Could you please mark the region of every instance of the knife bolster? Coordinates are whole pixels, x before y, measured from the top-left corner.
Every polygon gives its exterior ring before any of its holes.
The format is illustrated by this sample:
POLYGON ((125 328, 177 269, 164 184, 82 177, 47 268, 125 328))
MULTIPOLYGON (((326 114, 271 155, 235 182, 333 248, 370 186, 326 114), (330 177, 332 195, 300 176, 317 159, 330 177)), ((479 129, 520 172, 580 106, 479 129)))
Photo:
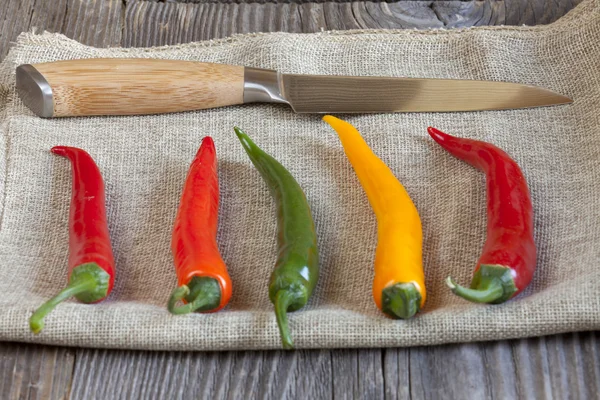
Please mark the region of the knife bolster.
POLYGON ((270 103, 280 103, 289 104, 284 95, 282 82, 280 73, 274 70, 244 67, 244 84, 243 103, 265 102, 270 103))
POLYGON ((16 72, 16 84, 17 90, 24 104, 29 108, 37 115, 41 117, 53 117, 54 109, 53 95, 51 87, 42 74, 33 66, 29 64, 25 64, 17 67, 16 72))

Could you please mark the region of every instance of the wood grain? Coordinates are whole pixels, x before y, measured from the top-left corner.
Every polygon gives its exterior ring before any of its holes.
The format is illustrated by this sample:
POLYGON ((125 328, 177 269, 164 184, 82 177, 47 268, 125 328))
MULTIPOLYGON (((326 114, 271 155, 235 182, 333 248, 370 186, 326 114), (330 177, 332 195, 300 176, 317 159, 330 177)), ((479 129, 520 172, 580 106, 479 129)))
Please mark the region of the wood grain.
POLYGON ((130 47, 165 45, 220 38, 240 33, 281 31, 310 33, 322 30, 422 28, 459 27, 486 25, 530 25, 551 23, 577 5, 581 0, 556 1, 552 0, 539 0, 532 2, 528 0, 436 1, 409 1, 387 2, 357 1, 314 2, 264 1, 252 2, 232 1, 160 2, 141 0, 128 0, 125 15, 123 46, 130 47))
POLYGON ((0 60, 6 55, 11 44, 20 33, 35 29, 37 33, 46 30, 50 32, 59 32, 65 34, 69 37, 88 45, 100 47, 118 46, 121 42, 123 21, 122 20, 122 12, 125 6, 122 0, 0 0, 0 60))
POLYGON ((45 346, 14 343, 0 343, 0 399, 67 399, 69 395, 75 358, 73 349, 45 346))
POLYGON ((172 399, 210 398, 231 399, 247 398, 252 393, 255 398, 271 399, 294 398, 315 399, 324 398, 332 393, 332 359, 330 351, 260 352, 181 353, 97 350, 81 349, 77 354, 78 362, 74 372, 72 399, 117 399, 121 398, 172 399))
POLYGON ((67 60, 33 65, 44 77, 52 89, 55 117, 102 115, 127 115, 185 111, 239 104, 243 103, 244 77, 244 67, 187 61, 148 59, 97 59, 67 60), (156 99, 169 99, 162 103, 156 99))
MULTIPOLYGON (((485 343, 471 343, 446 346, 410 348, 410 397, 421 399, 490 398, 547 399, 558 398, 585 399, 598 398, 600 377, 599 372, 600 358, 598 334, 592 332, 561 335, 547 337, 485 343)), ((390 363, 394 366, 394 360, 386 356, 384 368, 390 363)))
POLYGON ((521 399, 549 399, 553 398, 590 399, 600 396, 600 347, 598 333, 590 332, 521 340, 393 349, 358 349, 284 352, 208 352, 184 353, 122 351, 78 349, 73 380, 72 399, 167 398, 219 398, 234 399, 251 397, 261 399, 409 399, 464 399, 468 398, 521 399))
POLYGON ((30 22, 33 12, 34 12, 35 0, 4 0, 0 8, 0 58, 3 58, 8 51, 11 44, 21 32, 29 30, 30 22))
POLYGON ((292 32, 314 32, 322 29, 403 28, 459 27, 481 25, 530 25, 551 23, 565 14, 583 0, 487 0, 466 2, 460 1, 400 1, 396 2, 320 1, 312 2, 283 0, 255 1, 200 0, 193 2, 184 2, 137 0, 2 0, 0 7, 0 58, 4 57, 11 43, 22 32, 35 28, 39 31, 61 32, 74 39, 88 45, 103 47, 122 45, 126 47, 163 45, 225 37, 236 33, 281 31, 292 32))
POLYGON ((72 399, 112 399, 133 397, 148 399, 218 398, 233 399, 248 398, 249 394, 258 399, 323 399, 332 398, 347 399, 360 398, 377 400, 384 398, 384 378, 382 368, 381 350, 333 350, 283 352, 279 351, 263 352, 179 353, 120 351, 82 349, 78 350, 72 395, 72 399))
POLYGON ((411 374, 410 353, 417 349, 401 348, 392 348, 383 350, 383 355, 382 360, 385 396, 385 400, 394 400, 407 399, 411 397, 411 374))
POLYGON ((415 2, 379 3, 373 2, 282 3, 230 3, 226 4, 208 3, 193 4, 171 3, 161 3, 145 1, 128 2, 126 12, 123 45, 127 47, 147 47, 153 45, 167 45, 185 42, 221 38, 241 33, 282 31, 295 33, 302 32, 306 33, 332 29, 336 30, 374 28, 395 28, 442 27, 443 23, 438 20, 433 10, 428 7, 429 2, 415 2), (137 29, 144 25, 144 30, 137 29))
MULTIPOLYGON (((448 28, 471 26, 498 25, 521 25, 521 15, 513 15, 516 18, 507 20, 506 15, 506 5, 505 1, 468 1, 464 2, 450 1, 439 1, 432 6, 438 18, 443 25, 448 28)), ((544 19, 542 23, 548 23, 554 20, 548 16, 549 18, 544 19)))
POLYGON ((570 10, 584 0, 562 0, 558 1, 552 0, 538 0, 534 1, 528 0, 504 0, 504 12, 506 16, 506 20, 510 22, 515 21, 519 23, 509 23, 515 25, 527 25, 546 24, 554 21, 564 15, 570 10))

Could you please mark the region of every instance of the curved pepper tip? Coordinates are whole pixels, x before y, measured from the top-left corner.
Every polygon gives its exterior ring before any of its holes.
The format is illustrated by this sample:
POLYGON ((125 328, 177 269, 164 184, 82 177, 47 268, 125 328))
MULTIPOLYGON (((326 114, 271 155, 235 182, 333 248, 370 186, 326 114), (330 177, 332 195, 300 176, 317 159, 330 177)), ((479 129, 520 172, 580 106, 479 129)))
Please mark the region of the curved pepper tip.
POLYGON ((446 137, 450 136, 436 128, 432 127, 428 127, 427 130, 428 134, 435 140, 437 141, 442 140, 446 137))
POLYGON ((386 287, 382 292, 382 311, 387 315, 393 318, 408 319, 412 317, 419 312, 422 298, 420 293, 413 283, 400 283, 386 287))
POLYGON ((64 151, 64 146, 55 146, 50 149, 50 151, 54 154, 59 154, 59 155, 63 153, 64 151))
POLYGON ((239 137, 246 134, 245 133, 241 128, 240 128, 236 126, 233 127, 234 131, 238 136, 239 137))
POLYGON ((66 146, 55 146, 50 149, 50 151, 54 154, 63 156, 66 154, 67 148, 66 146))
POLYGON ((243 130, 236 126, 235 125, 233 129, 245 150, 248 151, 254 143, 252 141, 249 137, 243 130))
POLYGON ((294 299, 292 293, 287 290, 279 290, 276 295, 274 304, 275 308, 276 317, 280 333, 282 344, 284 349, 289 350, 294 349, 294 344, 289 332, 287 313, 287 310, 294 299))
POLYGON ((352 125, 345 121, 331 115, 326 115, 322 117, 322 120, 327 123, 337 132, 344 125, 353 128, 351 129, 355 129, 352 125))

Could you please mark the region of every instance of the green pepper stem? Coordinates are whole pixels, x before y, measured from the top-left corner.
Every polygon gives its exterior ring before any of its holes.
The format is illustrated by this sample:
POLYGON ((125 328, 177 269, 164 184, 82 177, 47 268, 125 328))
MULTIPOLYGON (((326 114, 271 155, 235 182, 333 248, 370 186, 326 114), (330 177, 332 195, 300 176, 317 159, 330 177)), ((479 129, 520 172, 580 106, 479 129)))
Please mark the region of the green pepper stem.
POLYGON ((173 291, 168 303, 168 310, 173 314, 177 315, 190 313, 196 311, 206 311, 215 309, 219 306, 221 298, 221 291, 220 286, 217 280, 213 278, 201 277, 195 277, 192 278, 188 285, 183 285, 177 288, 173 291), (184 298, 187 302, 187 304, 180 306, 175 305, 184 298))
POLYGON ((30 328, 34 334, 40 333, 44 326, 44 317, 60 303, 67 299, 82 293, 94 291, 98 285, 97 279, 89 275, 82 275, 81 278, 75 281, 71 281, 69 285, 55 296, 46 302, 36 310, 29 320, 30 328))
POLYGON ((293 294, 287 290, 279 290, 276 295, 274 304, 275 308, 276 317, 280 333, 283 346, 284 349, 293 349, 294 347, 293 341, 290 335, 289 331, 287 314, 287 310, 290 304, 293 302, 294 298, 293 294))
POLYGON ((421 302, 422 298, 414 283, 398 283, 394 285, 386 287, 382 292, 382 311, 390 317, 395 318, 407 319, 413 317, 420 309, 421 302))
POLYGON ((501 280, 495 277, 486 279, 483 277, 477 286, 477 289, 470 289, 459 285, 454 282, 451 277, 447 277, 446 283, 453 293, 469 301, 480 303, 491 303, 501 298, 504 294, 504 289, 501 280))
POLYGON ((188 313, 194 311, 191 309, 193 303, 189 303, 183 306, 176 307, 177 302, 184 299, 189 293, 190 291, 187 285, 183 285, 176 288, 172 293, 168 303, 168 310, 173 314, 183 314, 188 313))
POLYGON ((173 314, 177 315, 190 313, 195 311, 208 305, 212 305, 214 303, 213 299, 208 296, 203 294, 199 294, 190 302, 184 305, 180 306, 176 306, 176 303, 184 298, 189 295, 190 291, 188 286, 184 285, 175 289, 172 294, 168 304, 168 310, 173 314))

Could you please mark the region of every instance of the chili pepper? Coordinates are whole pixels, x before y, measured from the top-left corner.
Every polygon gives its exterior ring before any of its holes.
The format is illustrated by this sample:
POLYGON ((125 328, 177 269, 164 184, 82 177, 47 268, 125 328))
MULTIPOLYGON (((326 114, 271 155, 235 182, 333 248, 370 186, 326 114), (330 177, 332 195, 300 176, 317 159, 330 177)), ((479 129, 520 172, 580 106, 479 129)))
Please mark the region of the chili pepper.
POLYGON ((355 127, 340 119, 327 115, 323 119, 337 132, 346 155, 354 170, 365 192, 377 219, 378 239, 374 263, 375 275, 372 288, 374 300, 378 308, 391 318, 412 318, 423 306, 426 299, 426 292, 422 262, 422 227, 418 212, 408 193, 387 165, 376 156, 355 127))
POLYGON ((39 333, 44 326, 43 318, 61 302, 73 296, 84 303, 93 303, 98 302, 106 298, 113 288, 114 280, 114 263, 106 217, 104 185, 100 171, 89 154, 80 148, 57 146, 51 149, 52 153, 68 158, 72 165, 72 195, 70 207, 69 226, 69 285, 57 295, 42 305, 30 318, 30 328, 35 333, 39 333))
POLYGON ((449 276, 446 282, 455 294, 473 302, 498 304, 506 301, 515 296, 528 286, 533 276, 536 264, 536 248, 533 235, 533 209, 527 184, 523 174, 516 162, 507 154, 496 146, 486 142, 454 137, 429 126, 428 132, 433 139, 452 155, 486 173, 487 199, 487 238, 469 289, 456 284, 449 276))
POLYGON ((185 182, 178 212, 175 221, 171 244, 179 287, 174 290, 168 304, 169 311, 174 314, 183 314, 195 311, 216 312, 228 304, 232 294, 232 283, 225 264, 220 254, 216 240, 218 224, 219 192, 216 151, 212 138, 208 136, 203 139, 200 147, 191 165, 185 182), (180 299, 186 302, 184 306, 175 306, 180 299))
POLYGON ((269 290, 269 297, 274 306, 281 337, 284 348, 289 349, 293 348, 293 342, 289 333, 287 311, 295 311, 305 306, 317 283, 319 274, 319 259, 315 229, 310 209, 304 193, 295 179, 279 162, 259 148, 241 129, 235 127, 234 129, 244 149, 252 162, 268 185, 276 203, 278 218, 278 255, 275 267, 270 279, 269 290))

